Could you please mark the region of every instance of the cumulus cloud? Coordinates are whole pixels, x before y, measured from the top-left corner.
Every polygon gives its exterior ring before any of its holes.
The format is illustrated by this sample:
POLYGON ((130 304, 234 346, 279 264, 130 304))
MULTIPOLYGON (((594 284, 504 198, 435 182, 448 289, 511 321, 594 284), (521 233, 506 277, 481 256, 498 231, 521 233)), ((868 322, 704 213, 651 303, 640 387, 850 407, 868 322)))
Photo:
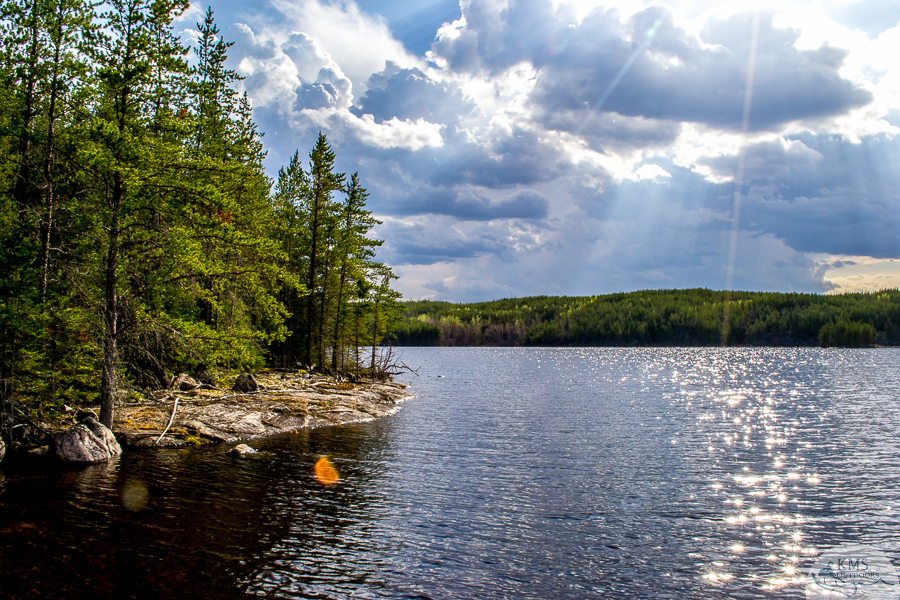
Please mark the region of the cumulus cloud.
POLYGON ((825 291, 839 284, 824 275, 852 267, 822 262, 821 256, 867 257, 882 262, 900 255, 900 68, 892 58, 900 48, 900 26, 862 20, 849 27, 819 5, 791 4, 760 13, 748 133, 741 130, 750 55, 753 16, 740 3, 646 8, 636 3, 563 0, 464 0, 457 19, 438 28, 430 51, 423 58, 407 51, 383 18, 361 11, 352 0, 273 0, 255 16, 232 26, 227 35, 236 42, 231 54, 264 132, 272 172, 298 147, 302 153, 322 130, 334 144, 341 170, 359 170, 370 193, 370 206, 386 221, 377 234, 387 240, 379 255, 399 270, 405 295, 474 300, 504 295, 597 293, 628 289, 725 285, 736 173, 743 173, 734 284, 747 289, 825 291))
MULTIPOLYGON (((581 111, 583 121, 633 52, 636 40, 642 40, 655 23, 660 22, 647 51, 638 56, 628 73, 606 100, 603 110, 629 116, 699 123, 726 129, 741 128, 750 45, 751 17, 745 14, 709 23, 698 39, 672 24, 671 15, 657 7, 636 14, 629 24, 620 23, 615 13, 594 11, 579 26, 560 29, 561 50, 540 56, 541 74, 533 99, 545 112, 581 111)), ((753 110, 750 123, 752 129, 777 129, 790 121, 844 113, 873 101, 870 93, 842 77, 839 72, 847 51, 824 46, 816 50, 798 50, 795 46, 799 33, 773 27, 771 15, 761 19, 753 91, 753 110)))

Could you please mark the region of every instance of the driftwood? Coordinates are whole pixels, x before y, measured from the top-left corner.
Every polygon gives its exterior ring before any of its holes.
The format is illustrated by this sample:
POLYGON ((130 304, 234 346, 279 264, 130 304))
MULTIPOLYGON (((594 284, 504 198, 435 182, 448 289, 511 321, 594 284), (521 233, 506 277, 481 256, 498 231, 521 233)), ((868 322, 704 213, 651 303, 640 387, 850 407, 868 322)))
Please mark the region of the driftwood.
POLYGON ((178 398, 179 397, 175 396, 173 409, 169 420, 167 425, 160 436, 156 440, 155 444, 158 445, 160 441, 165 435, 168 431, 172 424, 174 420, 178 405, 178 398))

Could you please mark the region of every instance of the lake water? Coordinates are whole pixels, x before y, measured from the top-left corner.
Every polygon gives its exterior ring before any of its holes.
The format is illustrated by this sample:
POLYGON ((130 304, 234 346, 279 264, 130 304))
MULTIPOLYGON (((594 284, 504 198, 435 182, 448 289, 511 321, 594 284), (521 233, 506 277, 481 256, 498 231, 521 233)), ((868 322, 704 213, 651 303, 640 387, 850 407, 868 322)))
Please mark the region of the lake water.
POLYGON ((661 349, 405 348, 402 360, 420 368, 419 377, 404 376, 419 396, 395 416, 368 424, 320 429, 253 441, 260 453, 241 459, 228 458, 225 446, 128 453, 112 464, 76 469, 50 469, 4 464, 0 469, 0 598, 94 597, 289 598, 805 598, 805 574, 819 553, 844 543, 870 544, 900 565, 900 352, 892 350, 751 349, 661 349), (314 478, 313 464, 326 455, 340 474, 340 483, 325 487, 314 478))

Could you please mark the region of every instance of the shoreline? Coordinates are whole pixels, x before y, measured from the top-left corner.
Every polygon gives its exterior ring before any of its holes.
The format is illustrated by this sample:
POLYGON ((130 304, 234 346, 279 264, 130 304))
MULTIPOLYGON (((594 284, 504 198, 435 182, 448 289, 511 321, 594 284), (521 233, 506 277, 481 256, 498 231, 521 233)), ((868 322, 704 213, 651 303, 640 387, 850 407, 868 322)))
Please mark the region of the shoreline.
POLYGON ((158 447, 174 448, 213 443, 231 443, 319 427, 366 422, 394 414, 402 408, 402 402, 413 397, 406 384, 392 382, 376 383, 350 383, 323 376, 304 376, 297 372, 264 372, 253 374, 261 389, 246 393, 217 389, 198 389, 187 391, 166 390, 154 393, 150 399, 127 404, 117 409, 112 430, 123 448, 158 447), (172 422, 167 432, 162 436, 171 418, 172 422))
MULTIPOLYGON (((116 408, 112 431, 123 450, 138 448, 182 448, 199 445, 243 442, 279 434, 330 426, 368 422, 398 413, 405 401, 414 397, 406 384, 394 382, 352 383, 325 376, 294 372, 264 371, 253 375, 259 387, 257 391, 243 392, 209 386, 190 390, 166 389, 147 392, 138 400, 122 403, 116 408)), ((42 433, 43 446, 17 443, 7 445, 5 458, 16 461, 55 458, 53 437, 77 424, 85 409, 72 410, 68 413, 36 425, 42 433)), ((100 407, 89 407, 88 412, 94 413, 100 407)))

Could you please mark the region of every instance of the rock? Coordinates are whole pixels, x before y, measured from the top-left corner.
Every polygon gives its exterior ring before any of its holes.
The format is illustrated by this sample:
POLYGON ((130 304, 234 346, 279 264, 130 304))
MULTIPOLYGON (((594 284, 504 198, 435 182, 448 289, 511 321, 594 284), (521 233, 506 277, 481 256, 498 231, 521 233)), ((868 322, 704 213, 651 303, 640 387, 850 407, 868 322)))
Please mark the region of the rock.
POLYGON ((6 448, 5 443, 2 437, 0 437, 0 460, 1 462, 5 454, 6 448))
POLYGON ((27 452, 30 456, 41 457, 47 455, 49 452, 49 446, 45 445, 46 446, 42 446, 28 450, 27 452))
POLYGON ((99 418, 97 412, 90 408, 83 408, 78 410, 76 414, 76 421, 80 422, 84 419, 89 417, 99 421, 99 418))
POLYGON ((54 439, 54 452, 61 460, 71 462, 102 462, 120 454, 121 449, 112 432, 91 416, 86 416, 75 426, 57 435, 54 439))
POLYGON ((256 453, 257 451, 251 447, 245 444, 240 444, 228 451, 228 455, 240 457, 250 454, 256 453))
POLYGON ((243 393, 255 392, 259 390, 259 385, 253 375, 249 373, 238 375, 232 390, 243 393))
POLYGON ((237 438, 219 430, 208 426, 204 423, 198 420, 193 420, 184 423, 184 426, 194 430, 202 436, 216 441, 225 442, 231 442, 236 440, 237 438))
POLYGON ((201 386, 201 382, 184 373, 182 373, 176 377, 172 383, 172 387, 184 391, 191 391, 201 386))
POLYGON ((218 376, 214 373, 205 368, 200 370, 197 374, 197 379, 203 384, 214 387, 204 389, 214 389, 218 384, 218 376))
POLYGON ((158 436, 147 436, 132 444, 137 447, 148 447, 171 448, 180 448, 188 446, 184 441, 168 437, 159 438, 158 436))

